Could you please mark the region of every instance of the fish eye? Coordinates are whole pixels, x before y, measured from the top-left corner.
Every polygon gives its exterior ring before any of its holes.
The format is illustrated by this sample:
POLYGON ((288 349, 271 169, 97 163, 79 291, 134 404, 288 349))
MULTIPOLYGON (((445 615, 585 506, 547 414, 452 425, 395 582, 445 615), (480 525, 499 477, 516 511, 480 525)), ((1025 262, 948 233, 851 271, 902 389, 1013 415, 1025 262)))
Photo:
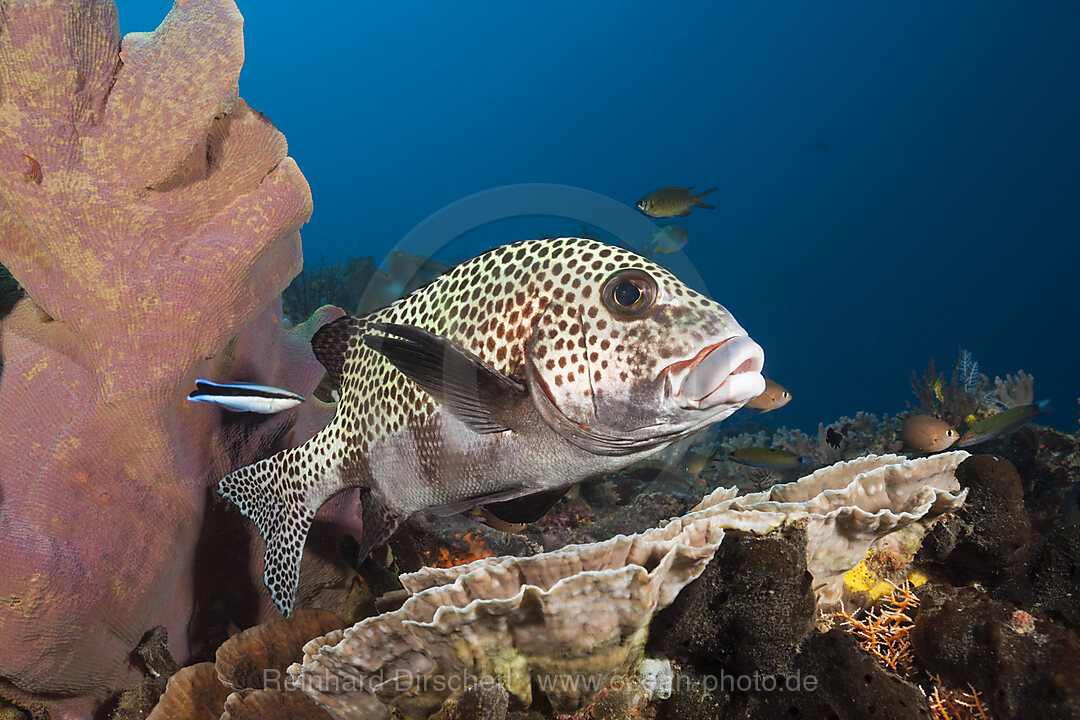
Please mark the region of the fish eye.
POLYGON ((601 291, 601 297, 606 308, 614 314, 626 318, 631 318, 639 316, 651 308, 655 301, 657 293, 656 281, 647 273, 638 269, 619 270, 605 282, 601 291))
POLYGON ((954 430, 950 429, 946 431, 946 437, 953 437, 957 434, 954 430))
POLYGON ((788 391, 784 391, 782 394, 782 397, 786 399, 786 398, 790 397, 790 393, 788 391))

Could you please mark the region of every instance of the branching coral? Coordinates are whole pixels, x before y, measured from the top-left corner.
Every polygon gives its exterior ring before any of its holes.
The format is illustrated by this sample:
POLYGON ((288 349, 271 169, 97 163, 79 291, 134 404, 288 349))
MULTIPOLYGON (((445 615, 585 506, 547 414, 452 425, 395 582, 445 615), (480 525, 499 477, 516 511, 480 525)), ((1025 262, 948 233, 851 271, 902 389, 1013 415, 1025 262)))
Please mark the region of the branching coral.
POLYGON ((1033 377, 1021 370, 1015 376, 1007 374, 1005 380, 995 376, 994 382, 996 399, 1004 406, 1009 408, 1032 404, 1034 399, 1033 377))
POLYGON ((987 379, 978 373, 978 365, 969 352, 961 348, 958 352, 958 360, 948 381, 938 372, 933 357, 921 379, 912 371, 911 384, 919 405, 908 403, 909 407, 921 413, 938 418, 956 427, 966 423, 980 411, 986 394, 987 379))
POLYGON ((979 366, 969 351, 961 348, 950 381, 938 373, 933 357, 921 379, 913 371, 910 382, 919 404, 908 403, 909 407, 920 413, 936 417, 955 427, 967 425, 997 412, 1003 407, 1014 407, 1033 403, 1033 378, 1021 370, 1016 376, 1008 375, 1004 381, 997 376, 992 384, 987 376, 979 372, 979 366))
POLYGON ((923 675, 916 666, 910 631, 914 625, 913 618, 918 609, 919 600, 907 583, 894 587, 879 607, 854 615, 844 611, 829 614, 824 618, 827 623, 843 629, 854 637, 861 647, 869 653, 882 665, 898 676, 914 681, 922 681, 923 690, 927 695, 933 720, 988 720, 989 716, 977 692, 972 688, 961 690, 946 687, 939 676, 931 674, 923 675))
POLYGON ((325 423, 329 408, 310 401, 302 409, 257 422, 229 418, 216 408, 184 401, 196 376, 275 383, 308 394, 323 373, 308 347, 310 336, 331 311, 285 334, 276 298, 301 266, 298 229, 312 211, 310 192, 278 131, 236 95, 243 50, 241 16, 230 0, 194 0, 177 4, 156 32, 119 35, 115 6, 96 0, 43 0, 4 2, 0 28, 0 260, 27 294, 3 321, 0 390, 0 538, 0 676, 24 691, 94 698, 131 681, 128 654, 155 624, 167 627, 179 659, 186 657, 193 603, 204 609, 197 593, 222 593, 205 585, 215 571, 194 572, 198 561, 218 568, 226 554, 197 555, 211 486, 223 473, 325 423), (26 158, 33 158, 40 174, 26 178, 26 158))

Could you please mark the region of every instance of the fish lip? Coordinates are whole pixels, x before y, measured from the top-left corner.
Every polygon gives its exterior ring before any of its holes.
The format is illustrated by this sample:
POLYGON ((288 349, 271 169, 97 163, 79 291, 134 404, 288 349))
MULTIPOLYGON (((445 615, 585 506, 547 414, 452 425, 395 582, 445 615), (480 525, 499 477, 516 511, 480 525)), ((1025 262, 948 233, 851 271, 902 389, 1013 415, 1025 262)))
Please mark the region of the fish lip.
POLYGON ((703 410, 721 406, 742 405, 764 392, 765 380, 761 373, 764 361, 764 350, 746 335, 736 335, 704 348, 693 359, 679 361, 665 368, 672 395, 681 407, 703 410))

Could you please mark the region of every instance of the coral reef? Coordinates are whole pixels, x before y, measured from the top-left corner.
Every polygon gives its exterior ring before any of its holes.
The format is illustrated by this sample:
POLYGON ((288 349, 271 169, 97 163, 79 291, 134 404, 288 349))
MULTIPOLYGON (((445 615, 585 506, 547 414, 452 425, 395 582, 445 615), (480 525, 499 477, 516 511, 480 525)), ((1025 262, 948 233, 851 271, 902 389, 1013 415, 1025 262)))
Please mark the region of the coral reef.
POLYGON ((1075 630, 1065 628, 1044 618, 1032 615, 1008 603, 999 602, 971 587, 958 589, 937 585, 929 585, 919 591, 923 603, 911 632, 914 654, 926 668, 954 685, 970 684, 980 693, 993 717, 1002 720, 1036 717, 1050 719, 1080 718, 1080 688, 1074 680, 1080 676, 1080 647, 1075 630))
POLYGON ((2 492, 0 575, 0 675, 7 683, 0 692, 28 705, 38 693, 69 698, 53 703, 54 717, 86 713, 109 692, 139 680, 127 657, 150 627, 166 626, 182 661, 207 638, 191 624, 193 610, 204 622, 249 624, 259 612, 253 593, 231 605, 242 587, 255 587, 246 533, 235 519, 238 564, 228 564, 210 531, 231 521, 209 519, 210 486, 225 473, 324 425, 330 409, 314 401, 295 411, 253 421, 183 400, 196 375, 279 384, 308 395, 324 372, 310 352, 309 336, 336 311, 325 311, 286 334, 276 299, 302 265, 298 229, 311 213, 311 194, 279 131, 237 97, 237 80, 243 58, 242 18, 230 0, 197 0, 177 4, 157 31, 120 36, 112 2, 52 0, 5 3, 0 26, 0 169, 0 260, 26 294, 2 321, 0 393, 2 492), (40 167, 32 182, 23 176, 28 156, 40 167), (216 571, 228 576, 229 592, 213 586, 216 571))
POLYGON ((214 662, 205 662, 183 668, 169 679, 166 691, 148 717, 148 720, 170 720, 174 718, 184 718, 188 720, 215 720, 220 717, 225 701, 231 691, 218 681, 214 662))
POLYGON ((288 666, 302 655, 301 648, 310 638, 323 635, 344 625, 340 618, 332 612, 319 609, 301 609, 289 618, 276 619, 248 629, 233 636, 216 651, 215 666, 218 678, 224 686, 233 690, 264 689, 267 677, 282 678, 288 666))
POLYGON ((1004 407, 1011 408, 1034 403, 1034 378, 1021 370, 1015 376, 1007 374, 1005 380, 995 376, 994 384, 995 388, 995 396, 1004 407))
POLYGON ((996 585, 1014 578, 1025 571, 1037 549, 1029 518, 1024 509, 1021 481, 1012 463, 994 456, 974 456, 957 470, 957 479, 968 491, 968 502, 949 521, 933 529, 924 540, 919 559, 940 562, 954 583, 965 583, 976 577, 996 585))
MULTIPOLYGON (((814 579, 814 589, 820 606, 830 606, 840 601, 843 593, 843 575, 857 565, 872 548, 908 560, 918 549, 924 535, 937 519, 963 506, 967 490, 960 491, 954 472, 968 454, 962 450, 914 460, 892 455, 864 457, 820 469, 796 482, 773 486, 768 491, 738 497, 730 503, 730 508, 746 511, 783 513, 790 521, 804 519, 808 522, 807 566, 814 579)), ((709 512, 715 496, 708 496, 693 512, 709 512)))
MULTIPOLYGON (((376 697, 406 717, 425 718, 454 702, 454 678, 460 690, 471 682, 492 678, 506 686, 512 698, 528 708, 538 687, 556 712, 579 712, 604 698, 638 668, 652 614, 665 607, 708 566, 719 574, 696 589, 673 619, 660 623, 657 635, 674 644, 659 649, 711 659, 738 650, 753 655, 754 666, 780 668, 811 629, 817 602, 836 603, 841 575, 856 565, 873 545, 908 558, 928 525, 963 503, 964 493, 953 493, 955 466, 968 455, 961 451, 912 461, 896 456, 862 458, 819 470, 803 479, 754 495, 738 496, 735 488, 716 490, 689 512, 662 527, 589 545, 575 545, 529 557, 491 557, 448 568, 427 568, 400 577, 409 596, 399 608, 309 642, 303 662, 288 668, 291 680, 337 717, 344 718, 376 697), (726 597, 762 598, 767 615, 739 602, 725 608, 726 597), (792 525, 782 533, 756 537, 785 524, 792 525), (759 551, 749 556, 739 550, 746 543, 759 551), (736 538, 730 552, 723 541, 726 534, 736 538), (783 613, 770 601, 783 598, 783 613), (793 576, 779 585, 776 576, 793 576)), ((606 701, 629 712, 647 697, 630 688, 621 688, 606 701)))
POLYGON ((723 539, 725 526, 766 531, 784 520, 774 513, 747 513, 724 517, 684 518, 634 537, 620 536, 596 545, 574 546, 526 558, 491 558, 448 569, 429 568, 401 577, 411 595, 399 610, 371 618, 341 632, 313 640, 305 648, 304 662, 288 669, 293 682, 339 718, 349 717, 356 705, 376 697, 407 717, 426 718, 451 696, 456 681, 496 678, 524 705, 531 705, 534 686, 540 687, 556 712, 571 712, 588 706, 606 686, 637 668, 652 614, 672 601, 682 587, 697 577, 723 539))
POLYGON ((301 656, 301 646, 309 638, 342 626, 341 620, 330 611, 300 608, 290 618, 270 621, 233 636, 218 649, 215 662, 201 663, 184 668, 170 678, 165 693, 146 720, 172 720, 179 717, 188 720, 260 720, 291 720, 326 720, 326 714, 301 693, 287 690, 283 683, 285 667, 301 656))
POLYGON ((872 716, 911 720, 927 717, 927 703, 920 689, 890 673, 840 628, 821 634, 817 626, 818 615, 806 562, 806 530, 793 526, 779 532, 764 536, 730 534, 704 573, 655 621, 650 648, 677 659, 679 676, 671 699, 665 704, 663 716, 683 720, 713 720, 719 717, 746 717, 765 720, 799 717, 835 717, 854 720, 872 716))
POLYGON ((1003 409, 1030 404, 1034 401, 1033 377, 1020 370, 1016 376, 1007 373, 1005 381, 996 376, 992 383, 987 376, 979 372, 979 365, 968 350, 960 348, 957 361, 948 383, 943 375, 938 374, 933 357, 921 378, 913 372, 910 379, 918 404, 907 403, 909 407, 920 413, 938 418, 957 428, 970 425, 1003 409))

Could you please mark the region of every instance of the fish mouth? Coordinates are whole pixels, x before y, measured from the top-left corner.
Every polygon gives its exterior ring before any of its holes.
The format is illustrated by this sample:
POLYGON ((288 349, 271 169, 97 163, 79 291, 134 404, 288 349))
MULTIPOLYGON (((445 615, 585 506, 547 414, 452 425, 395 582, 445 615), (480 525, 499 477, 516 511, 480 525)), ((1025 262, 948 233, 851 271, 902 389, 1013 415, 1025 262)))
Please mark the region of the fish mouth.
POLYGON ((677 362, 665 368, 673 394, 680 407, 704 410, 722 406, 742 405, 765 391, 765 380, 761 373, 764 360, 764 353, 761 347, 746 335, 732 337, 705 348, 692 359, 677 362))

